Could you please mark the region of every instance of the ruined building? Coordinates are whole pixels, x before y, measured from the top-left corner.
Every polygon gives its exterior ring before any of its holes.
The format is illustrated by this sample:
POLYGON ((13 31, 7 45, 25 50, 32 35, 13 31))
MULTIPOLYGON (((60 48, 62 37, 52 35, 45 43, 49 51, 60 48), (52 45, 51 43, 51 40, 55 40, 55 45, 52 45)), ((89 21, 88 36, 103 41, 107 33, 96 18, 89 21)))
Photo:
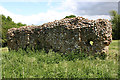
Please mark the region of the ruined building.
POLYGON ((46 23, 42 25, 38 26, 25 26, 18 28, 13 28, 9 29, 7 34, 8 42, 8 46, 9 50, 17 50, 20 48, 25 49, 28 47, 32 49, 38 49, 38 50, 43 48, 47 51, 49 51, 49 49, 53 49, 54 51, 58 51, 64 53, 68 53, 77 49, 79 49, 79 50, 87 53, 92 52, 92 53, 101 52, 106 52, 108 51, 108 47, 112 40, 112 30, 111 23, 107 20, 105 19, 89 20, 82 17, 76 17, 74 18, 67 18, 59 20, 56 20, 53 22, 46 23))

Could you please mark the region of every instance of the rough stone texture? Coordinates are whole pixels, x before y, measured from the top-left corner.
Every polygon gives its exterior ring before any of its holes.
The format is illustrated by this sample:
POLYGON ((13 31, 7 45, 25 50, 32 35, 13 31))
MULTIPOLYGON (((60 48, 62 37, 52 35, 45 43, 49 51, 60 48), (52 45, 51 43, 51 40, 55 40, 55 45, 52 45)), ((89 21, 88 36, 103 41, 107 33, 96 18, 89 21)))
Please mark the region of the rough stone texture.
POLYGON ((58 20, 56 20, 53 22, 46 23, 42 25, 38 26, 25 26, 18 28, 13 28, 9 29, 7 34, 8 38, 8 46, 9 50, 17 50, 20 48, 25 49, 28 47, 30 47, 32 49, 41 49, 43 48, 47 51, 49 51, 49 49, 54 49, 52 50, 62 52, 64 53, 74 51, 77 49, 78 49, 83 52, 90 53, 90 52, 94 53, 99 52, 103 53, 104 51, 105 53, 108 51, 108 47, 112 40, 112 30, 111 23, 107 20, 105 19, 89 20, 82 17, 77 17, 75 18, 69 18, 58 20), (93 42, 93 45, 89 43, 92 42, 93 42))

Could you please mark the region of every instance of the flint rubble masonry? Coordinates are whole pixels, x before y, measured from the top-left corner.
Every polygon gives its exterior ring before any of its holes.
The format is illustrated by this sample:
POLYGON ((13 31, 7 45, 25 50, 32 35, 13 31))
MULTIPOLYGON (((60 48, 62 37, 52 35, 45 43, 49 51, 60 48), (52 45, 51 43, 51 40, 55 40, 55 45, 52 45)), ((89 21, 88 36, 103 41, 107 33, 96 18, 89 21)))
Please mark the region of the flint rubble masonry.
POLYGON ((43 48, 47 51, 49 51, 49 49, 53 49, 54 51, 58 51, 64 53, 68 53, 72 51, 74 51, 78 49, 82 52, 86 52, 87 53, 91 52, 94 53, 98 52, 103 53, 108 51, 108 47, 109 45, 112 41, 112 30, 111 23, 107 20, 105 19, 89 20, 82 17, 77 17, 73 18, 67 18, 59 20, 56 20, 53 22, 46 23, 42 25, 38 26, 25 26, 18 28, 12 28, 8 30, 7 36, 8 42, 8 46, 9 50, 17 50, 20 48, 25 49, 28 47, 32 49, 37 49, 39 50, 43 48), (90 42, 92 42, 92 46, 91 44, 90 42))

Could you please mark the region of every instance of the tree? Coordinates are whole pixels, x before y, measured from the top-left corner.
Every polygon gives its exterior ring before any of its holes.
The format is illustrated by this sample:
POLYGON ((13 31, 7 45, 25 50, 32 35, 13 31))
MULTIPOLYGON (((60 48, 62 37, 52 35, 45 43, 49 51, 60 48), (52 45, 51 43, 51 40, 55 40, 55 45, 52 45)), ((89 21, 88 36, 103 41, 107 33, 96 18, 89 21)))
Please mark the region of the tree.
POLYGON ((73 18, 77 16, 74 15, 69 15, 71 16, 67 16, 64 18, 73 18))
POLYGON ((6 17, 4 15, 0 15, 2 16, 2 20, 6 20, 6 17))
POLYGON ((8 21, 12 21, 12 20, 8 15, 7 19, 8 21))
MULTIPOLYGON (((3 34, 1 35, 0 36, 0 41, 2 41, 2 47, 8 46, 7 45, 7 34, 6 36, 8 29, 15 27, 13 28, 18 28, 27 24, 18 23, 14 23, 16 22, 12 21, 12 17, 11 19, 9 15, 7 18, 3 15, 0 15, 0 16, 2 20, 2 28, 0 30, 0 34, 3 34), (1 38, 1 36, 2 36, 2 37, 1 38)), ((0 25, 1 25, 1 24, 0 23, 0 25)), ((1 44, 0 43, 0 45, 1 45, 1 44)))
POLYGON ((117 11, 112 10, 111 12, 110 10, 111 20, 110 20, 112 24, 112 33, 113 39, 118 39, 116 40, 120 39, 120 16, 117 12, 117 11))
POLYGON ((17 22, 17 26, 26 26, 26 24, 22 24, 20 21, 18 24, 17 22))

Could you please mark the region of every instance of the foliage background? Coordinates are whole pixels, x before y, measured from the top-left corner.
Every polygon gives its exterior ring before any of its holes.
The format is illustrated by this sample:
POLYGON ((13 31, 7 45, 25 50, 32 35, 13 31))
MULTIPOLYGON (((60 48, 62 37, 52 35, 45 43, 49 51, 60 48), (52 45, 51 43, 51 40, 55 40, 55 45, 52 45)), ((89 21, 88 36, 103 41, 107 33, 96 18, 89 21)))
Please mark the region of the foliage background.
POLYGON ((119 40, 120 38, 120 15, 116 12, 118 11, 113 11, 115 10, 111 11, 110 10, 111 20, 110 20, 112 24, 112 36, 114 40, 119 40))
POLYGON ((20 23, 15 23, 15 22, 11 20, 13 19, 8 16, 6 18, 4 15, 0 15, 0 16, 2 20, 2 27, 0 31, 1 34, 2 32, 2 38, 0 38, 0 39, 2 43, 2 47, 8 46, 7 45, 7 37, 6 37, 8 29, 12 28, 16 28, 27 25, 25 24, 23 24, 19 22, 20 23))

